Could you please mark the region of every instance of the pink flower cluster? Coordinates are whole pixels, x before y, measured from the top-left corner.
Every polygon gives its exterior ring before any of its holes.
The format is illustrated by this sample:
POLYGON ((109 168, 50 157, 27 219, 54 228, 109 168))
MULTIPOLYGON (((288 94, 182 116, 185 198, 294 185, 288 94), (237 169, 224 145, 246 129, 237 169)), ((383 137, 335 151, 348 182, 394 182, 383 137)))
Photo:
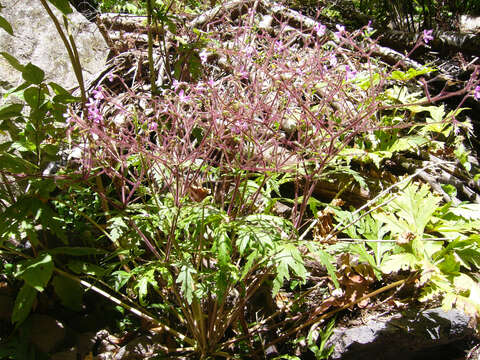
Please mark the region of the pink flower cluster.
POLYGON ((480 101, 480 86, 476 86, 474 90, 474 94, 473 94, 475 99, 478 101, 480 101))
POLYGON ((101 124, 103 121, 103 116, 100 110, 100 101, 104 99, 105 97, 103 93, 103 89, 100 87, 96 88, 98 89, 93 90, 93 97, 90 97, 88 103, 86 104, 88 112, 88 119, 93 122, 97 124, 101 124))
POLYGON ((325 34, 326 30, 326 26, 320 23, 317 23, 314 28, 315 33, 316 31, 317 36, 321 37, 325 34))
POLYGON ((426 45, 427 44, 434 39, 433 34, 433 30, 424 30, 423 33, 423 39, 426 45))

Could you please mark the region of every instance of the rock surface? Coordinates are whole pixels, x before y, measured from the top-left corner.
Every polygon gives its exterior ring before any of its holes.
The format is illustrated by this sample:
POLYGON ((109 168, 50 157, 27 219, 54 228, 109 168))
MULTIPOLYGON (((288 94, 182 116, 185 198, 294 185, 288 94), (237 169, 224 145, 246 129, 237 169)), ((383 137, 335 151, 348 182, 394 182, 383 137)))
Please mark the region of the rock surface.
POLYGON ((382 359, 387 359, 391 360, 398 359, 406 360, 423 358, 425 351, 431 354, 439 352, 438 356, 431 356, 437 359, 454 359, 455 354, 447 354, 446 351, 455 351, 455 342, 468 341, 473 335, 473 331, 469 324, 470 318, 460 311, 454 310, 446 312, 441 309, 433 309, 418 312, 410 311, 403 314, 397 314, 371 320, 362 325, 348 328, 336 328, 328 343, 334 346, 334 352, 331 358, 344 360, 351 359, 361 360, 382 359))
MULTIPOLYGON (((11 0, 3 3, 4 7, 1 11, 1 15, 12 25, 14 36, 10 36, 7 32, 0 30, 0 51, 5 51, 17 58, 20 63, 24 65, 30 62, 44 70, 46 74, 46 80, 56 82, 68 90, 77 86, 77 81, 72 69, 66 49, 52 21, 38 0, 28 1, 11 0)), ((108 55, 109 50, 106 43, 95 24, 91 23, 75 9, 68 17, 70 24, 70 30, 75 40, 83 68, 85 82, 90 76, 103 68, 108 55)), ((0 94, 22 83, 21 74, 12 67, 4 58, 0 56, 0 73, 2 77, 0 81, 0 94)), ((49 3, 50 7, 63 25, 63 21, 58 10, 49 3)))

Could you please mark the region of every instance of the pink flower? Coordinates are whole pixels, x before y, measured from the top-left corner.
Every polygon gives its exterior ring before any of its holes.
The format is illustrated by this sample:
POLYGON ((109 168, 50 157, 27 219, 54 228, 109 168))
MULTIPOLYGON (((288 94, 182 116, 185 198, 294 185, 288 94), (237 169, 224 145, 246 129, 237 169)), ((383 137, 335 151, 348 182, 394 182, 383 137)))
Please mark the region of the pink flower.
POLYGON ((251 46, 247 46, 244 51, 247 56, 247 57, 251 58, 251 56, 255 53, 255 49, 251 46))
POLYGON ((347 81, 352 79, 356 77, 357 72, 354 68, 352 71, 348 65, 345 66, 346 74, 346 79, 347 81))
POLYGON ((175 79, 173 79, 172 84, 173 87, 176 92, 182 83, 183 82, 180 82, 175 79))
POLYGON ((326 30, 326 26, 320 23, 317 23, 314 28, 314 30, 319 37, 323 36, 324 35, 326 30))
POLYGON ((427 43, 435 38, 431 35, 433 34, 433 30, 424 30, 423 33, 423 39, 426 45, 427 43))
POLYGON ((335 36, 339 39, 340 39, 345 31, 345 27, 339 24, 337 24, 336 27, 338 31, 334 33, 335 36))
POLYGON ((246 121, 242 120, 240 120, 235 123, 232 128, 232 132, 237 135, 248 130, 248 125, 246 121))
POLYGON ((189 101, 190 97, 184 94, 184 90, 182 88, 179 93, 179 101, 180 103, 184 103, 188 101, 189 101))
POLYGON ((94 122, 95 123, 99 124, 103 122, 103 116, 98 107, 96 106, 92 107, 89 107, 88 110, 88 119, 94 122))
POLYGON ((474 98, 478 101, 480 101, 480 86, 476 86, 476 88, 474 90, 474 98))
POLYGON ((366 30, 369 34, 370 33, 374 30, 373 29, 371 26, 372 22, 373 21, 369 20, 367 25, 366 30))
POLYGON ((248 79, 248 73, 245 69, 241 69, 238 75, 243 79, 248 79))
POLYGON ((109 82, 113 82, 114 79, 114 75, 111 73, 110 73, 107 75, 109 82))
POLYGON ((336 56, 332 54, 329 58, 330 65, 333 67, 336 67, 337 65, 337 60, 336 56))
POLYGON ((215 86, 215 82, 211 77, 207 82, 207 83, 210 87, 214 87, 215 86))
POLYGON ((149 122, 148 128, 150 131, 154 131, 157 130, 158 126, 158 123, 156 122, 151 122, 150 124, 149 122))
POLYGON ((93 93, 95 99, 97 100, 101 100, 105 98, 101 87, 99 87, 91 92, 93 93))

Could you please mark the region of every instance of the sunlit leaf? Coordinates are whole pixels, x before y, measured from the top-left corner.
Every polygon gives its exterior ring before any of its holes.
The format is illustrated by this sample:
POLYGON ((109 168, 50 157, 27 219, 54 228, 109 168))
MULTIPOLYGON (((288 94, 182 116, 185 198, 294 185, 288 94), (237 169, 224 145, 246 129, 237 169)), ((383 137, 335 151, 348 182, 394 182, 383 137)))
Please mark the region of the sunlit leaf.
POLYGON ((190 265, 183 265, 178 275, 176 282, 181 285, 181 291, 183 295, 186 299, 189 306, 193 300, 193 296, 195 288, 195 283, 192 274, 196 274, 196 270, 190 265))
POLYGON ((37 295, 37 291, 31 286, 25 283, 20 290, 16 298, 12 314, 12 323, 21 324, 28 316, 31 310, 37 295))
POLYGON ((22 279, 31 286, 38 291, 43 291, 50 279, 52 275, 54 266, 53 261, 51 255, 47 253, 43 253, 36 258, 31 259, 20 262, 17 267, 17 271, 15 276, 22 279))
POLYGON ((5 18, 0 15, 0 28, 4 29, 5 31, 11 35, 13 35, 13 30, 10 24, 5 18))

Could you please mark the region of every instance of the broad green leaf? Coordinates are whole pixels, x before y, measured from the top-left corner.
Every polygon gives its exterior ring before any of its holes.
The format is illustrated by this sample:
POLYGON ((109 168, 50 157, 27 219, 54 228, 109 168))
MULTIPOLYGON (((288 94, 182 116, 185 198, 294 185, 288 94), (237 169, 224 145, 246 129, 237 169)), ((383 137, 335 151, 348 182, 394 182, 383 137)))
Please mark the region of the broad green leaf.
POLYGON ((334 258, 332 256, 321 249, 316 249, 315 253, 322 264, 326 267, 327 271, 331 278, 334 284, 336 289, 337 289, 341 288, 336 275, 336 269, 333 265, 334 258))
POLYGON ((31 310, 37 295, 37 291, 32 287, 26 283, 24 283, 17 296, 15 302, 12 314, 12 323, 19 325, 27 318, 31 310))
POLYGON ((13 30, 10 24, 5 18, 0 15, 0 28, 2 28, 8 33, 11 35, 15 35, 13 33, 13 30))
POLYGON ((230 255, 232 251, 231 243, 227 232, 224 226, 219 226, 214 232, 215 243, 212 249, 214 254, 216 254, 219 261, 219 266, 224 267, 230 264, 231 259, 230 255))
POLYGON ((68 0, 47 0, 52 4, 65 15, 67 15, 73 12, 72 8, 71 8, 68 0))
POLYGON ((182 265, 180 272, 177 278, 176 283, 181 285, 181 291, 183 295, 186 299, 188 304, 191 305, 193 300, 193 296, 195 288, 195 283, 192 274, 196 274, 196 270, 189 264, 187 265, 182 265))
POLYGON ((10 119, 14 117, 18 117, 22 115, 22 110, 24 106, 21 104, 11 104, 0 107, 0 120, 10 119))
POLYGON ((120 239, 124 234, 128 232, 128 227, 124 220, 122 216, 116 216, 108 220, 108 228, 110 231, 110 237, 112 241, 116 241, 120 239))
POLYGON ((445 108, 444 104, 439 106, 429 106, 424 109, 429 112, 431 117, 431 119, 427 119, 427 123, 428 122, 442 123, 445 117, 445 108))
POLYGON ((52 279, 52 284, 55 290, 55 292, 59 297, 61 301, 62 305, 66 307, 75 311, 79 311, 81 310, 83 291, 82 287, 76 282, 73 280, 64 276, 57 275, 52 279))
POLYGON ((272 265, 274 265, 276 269, 276 276, 273 282, 272 294, 275 296, 278 292, 284 281, 290 279, 290 270, 303 281, 306 277, 307 271, 305 267, 300 252, 295 245, 288 243, 279 246, 277 249, 277 253, 272 261, 272 265))
POLYGON ((449 209, 450 212, 457 216, 463 217, 464 218, 468 220, 479 220, 480 218, 480 204, 473 203, 471 204, 462 204, 456 207, 453 207, 449 209))
POLYGON ((103 277, 107 270, 97 265, 82 261, 75 260, 71 260, 67 265, 68 268, 72 271, 77 274, 81 274, 92 275, 98 278, 99 278, 103 277))
POLYGON ((245 265, 241 275, 240 280, 243 280, 248 273, 249 271, 252 267, 255 261, 257 261, 260 257, 260 255, 257 250, 253 250, 251 254, 248 255, 246 264, 245 265))
POLYGON ((21 72, 23 72, 23 71, 25 67, 19 63, 19 61, 13 56, 6 52, 0 52, 0 56, 1 55, 6 59, 9 64, 17 70, 21 72))
POLYGON ((459 273, 460 269, 460 264, 457 260, 453 254, 449 254, 445 256, 444 256, 443 260, 439 265, 438 263, 438 267, 443 273, 448 274, 453 274, 455 275, 459 273))
POLYGON ((36 108, 40 107, 43 103, 45 99, 45 96, 42 90, 38 87, 33 87, 33 86, 28 88, 23 92, 23 96, 28 105, 32 108, 36 108))
POLYGON ((56 95, 53 99, 54 102, 56 103, 67 104, 76 103, 81 101, 81 99, 80 97, 76 97, 72 95, 68 94, 59 94, 61 95, 56 95))
POLYGON ((155 269, 151 269, 143 273, 142 275, 137 281, 134 287, 138 292, 139 296, 139 300, 141 305, 144 306, 146 305, 146 297, 148 294, 148 285, 150 284, 155 287, 159 286, 158 285, 155 279, 155 269))
POLYGON ((127 283, 132 276, 134 274, 121 270, 120 270, 113 273, 111 274, 114 278, 114 288, 117 292, 118 291, 127 283))
POLYGON ((359 260, 368 264, 371 266, 374 272, 376 277, 380 280, 381 278, 381 273, 377 266, 377 264, 374 258, 367 250, 363 244, 355 244, 349 247, 351 251, 359 256, 359 260))
POLYGON ((72 96, 69 91, 65 89, 60 85, 54 82, 49 82, 48 85, 52 88, 55 95, 59 95, 72 96))
POLYGON ((374 217, 386 223, 390 230, 396 234, 406 232, 411 232, 419 237, 423 237, 423 233, 427 224, 431 221, 432 216, 440 202, 439 197, 433 195, 430 190, 429 186, 425 185, 419 185, 412 183, 405 188, 401 195, 397 197, 386 207, 385 211, 389 211, 394 213, 376 214, 374 217))
POLYGON ((380 267, 383 273, 390 274, 388 273, 397 272, 401 270, 407 270, 414 269, 417 263, 417 258, 413 254, 409 253, 401 253, 399 254, 395 254, 385 258, 380 267))
POLYGON ((41 83, 44 79, 45 75, 44 71, 35 65, 31 63, 28 63, 24 68, 22 72, 22 76, 24 80, 37 85, 41 83))
POLYGON ((35 258, 19 262, 15 276, 22 279, 31 286, 38 291, 42 292, 47 285, 52 275, 54 266, 52 256, 48 253, 44 253, 35 258))
POLYGON ((422 136, 404 136, 406 137, 401 137, 396 140, 393 144, 388 147, 388 152, 394 153, 402 151, 408 151, 406 150, 414 151, 429 142, 429 140, 422 136))

